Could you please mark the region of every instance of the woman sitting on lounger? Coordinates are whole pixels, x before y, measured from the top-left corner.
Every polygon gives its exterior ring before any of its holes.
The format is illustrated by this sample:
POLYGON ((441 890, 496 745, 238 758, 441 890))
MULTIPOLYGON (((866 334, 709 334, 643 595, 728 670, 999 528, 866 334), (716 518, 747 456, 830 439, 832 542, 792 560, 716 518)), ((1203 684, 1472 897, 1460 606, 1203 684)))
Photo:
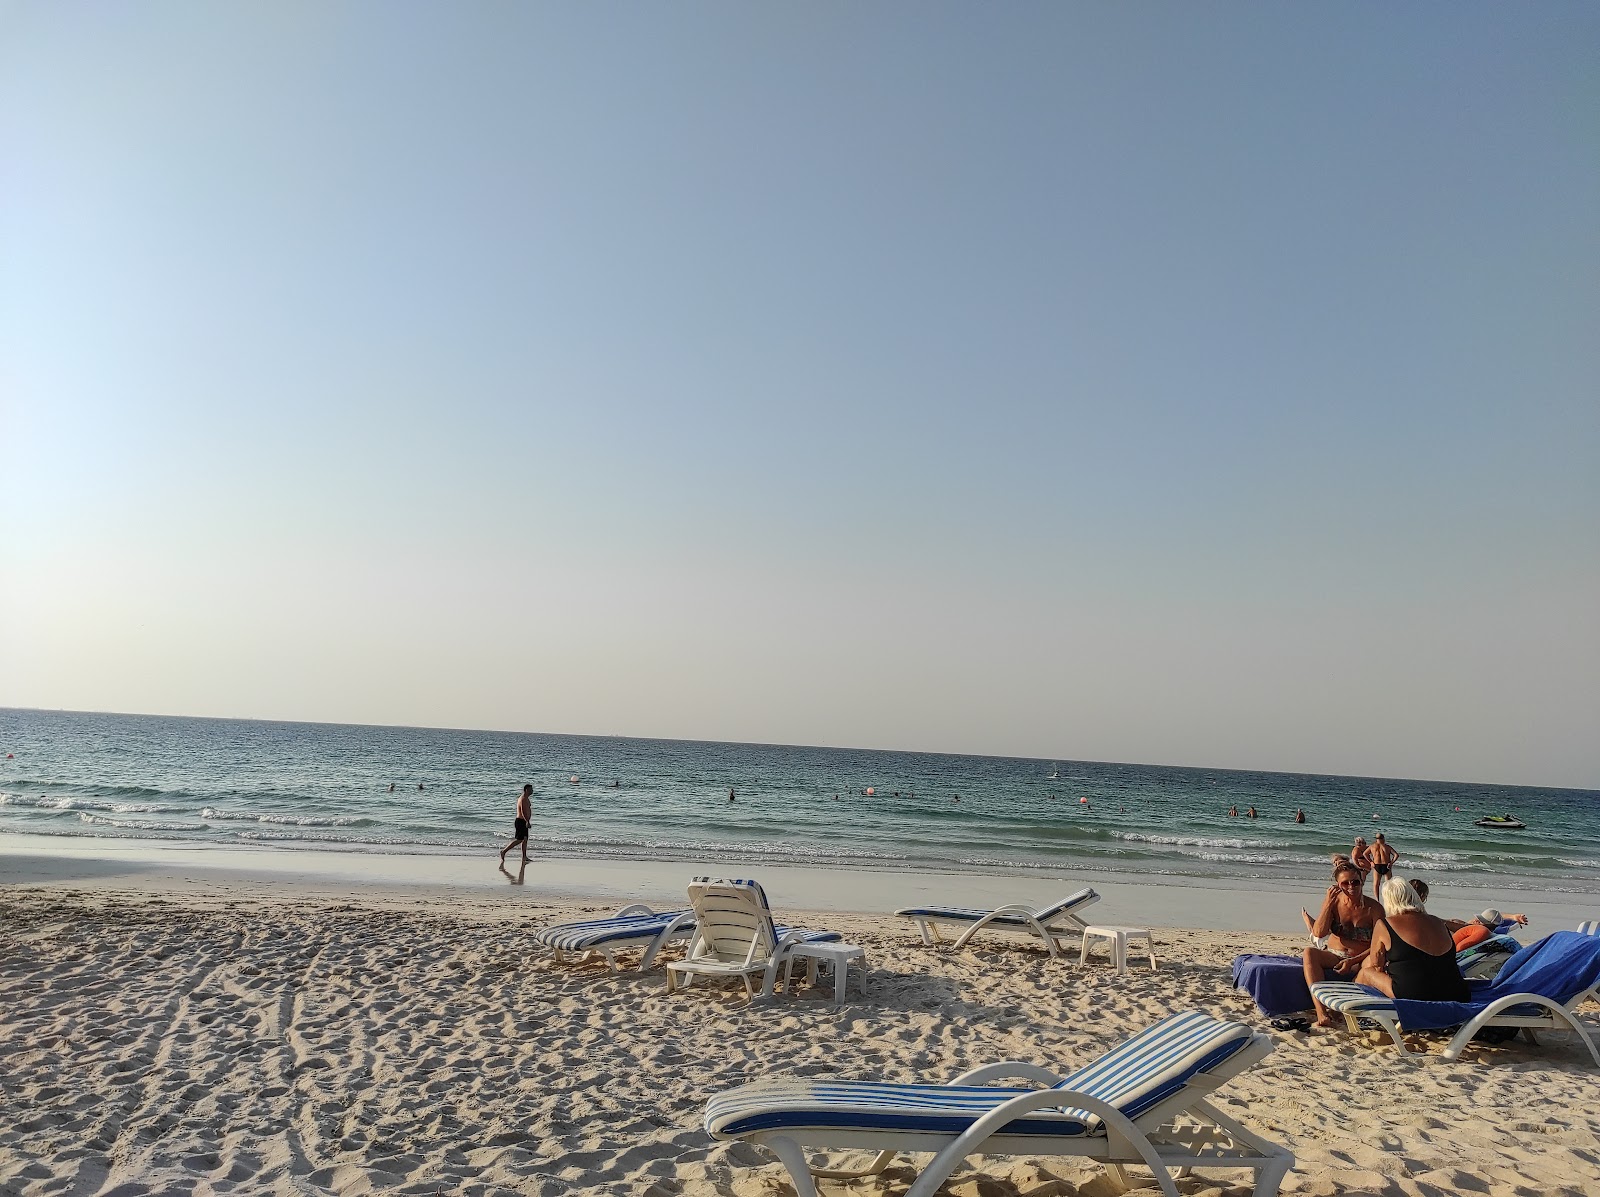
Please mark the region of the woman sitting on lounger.
MULTIPOLYGON (((1313 920, 1305 911, 1311 935, 1325 943, 1325 947, 1311 946, 1304 950, 1303 961, 1307 986, 1330 979, 1330 974, 1348 977, 1359 968, 1370 947, 1374 929, 1383 917, 1383 908, 1378 902, 1362 893, 1362 873, 1347 862, 1335 868, 1332 885, 1317 917, 1313 920)), ((1326 1010, 1318 1004, 1317 1009, 1319 1025, 1329 1025, 1331 1020, 1326 1010)))
POLYGON ((1402 878, 1392 878, 1382 883, 1381 894, 1385 915, 1374 931, 1371 947, 1355 979, 1356 983, 1376 988, 1389 997, 1421 1001, 1468 1001, 1471 993, 1457 963, 1451 932, 1443 920, 1426 913, 1422 900, 1408 881, 1402 878))

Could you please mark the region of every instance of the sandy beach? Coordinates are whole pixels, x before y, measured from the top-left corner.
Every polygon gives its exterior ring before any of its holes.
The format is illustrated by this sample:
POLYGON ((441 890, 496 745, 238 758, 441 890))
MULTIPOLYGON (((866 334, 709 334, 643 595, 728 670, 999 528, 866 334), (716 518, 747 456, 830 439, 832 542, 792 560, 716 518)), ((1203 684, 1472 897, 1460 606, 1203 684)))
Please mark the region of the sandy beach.
MULTIPOLYGON (((747 1004, 737 986, 700 987, 669 998, 661 972, 612 974, 601 966, 555 966, 529 942, 537 926, 616 909, 615 894, 550 896, 536 888, 407 887, 326 877, 118 868, 115 863, 7 856, 0 878, 0 1194, 284 1193, 769 1194, 792 1192, 780 1165, 758 1148, 714 1142, 700 1127, 705 1097, 760 1075, 943 1079, 983 1062, 1022 1058, 1065 1069, 1173 1010, 1197 1008, 1264 1027, 1252 1004, 1229 986, 1228 962, 1240 951, 1294 951, 1298 937, 1257 931, 1158 930, 1159 969, 1116 973, 998 937, 958 953, 922 947, 910 926, 882 913, 784 907, 788 922, 834 928, 869 952, 868 988, 839 1005, 820 987, 747 1004)), ((1270 1060, 1218 1093, 1219 1107, 1296 1153, 1284 1191, 1312 1194, 1589 1194, 1600 1185, 1600 1087, 1581 1047, 1564 1035, 1467 1051, 1459 1062, 1411 1061, 1346 1035, 1278 1033, 1270 1060)), ((1057 1159, 977 1156, 947 1187, 964 1197, 1111 1193, 1095 1166, 1057 1159)), ((877 1180, 822 1185, 825 1193, 901 1193, 915 1173, 898 1164, 877 1180)), ((1246 1193, 1244 1172, 1180 1181, 1188 1194, 1246 1193)))

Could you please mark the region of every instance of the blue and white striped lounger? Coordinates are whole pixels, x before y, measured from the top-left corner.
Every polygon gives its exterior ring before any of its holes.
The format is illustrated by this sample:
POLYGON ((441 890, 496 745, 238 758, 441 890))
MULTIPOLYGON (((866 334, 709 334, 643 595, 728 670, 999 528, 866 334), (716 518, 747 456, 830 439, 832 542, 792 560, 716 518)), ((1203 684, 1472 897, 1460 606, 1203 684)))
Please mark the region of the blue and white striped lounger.
POLYGON ((924 944, 929 946, 944 941, 939 929, 942 923, 961 925, 965 928, 952 946, 960 949, 982 928, 1037 936, 1044 942, 1051 956, 1058 955, 1062 936, 1080 935, 1087 924, 1075 912, 1099 901, 1099 895, 1091 888, 1086 887, 1058 901, 1036 909, 1018 903, 990 910, 938 906, 901 909, 895 914, 916 920, 924 944))
POLYGON ((641 971, 650 967, 659 951, 672 940, 690 938, 697 929, 692 909, 655 913, 647 906, 636 904, 627 907, 610 917, 564 923, 541 929, 534 936, 535 944, 551 949, 556 963, 564 962, 569 954, 576 954, 581 961, 601 956, 614 971, 619 969, 614 953, 625 950, 642 950, 644 954, 639 965, 641 971))
POLYGON ((1349 1031, 1359 1032, 1362 1020, 1382 1027, 1404 1054, 1410 1052, 1401 1034, 1403 1026, 1412 1030, 1459 1029, 1440 1055, 1447 1060, 1456 1060, 1478 1032, 1487 1027, 1520 1028, 1531 1041, 1535 1030, 1572 1030, 1600 1068, 1600 1051, 1576 1011, 1585 1001, 1600 995, 1600 943, 1573 932, 1557 932, 1511 956, 1492 982, 1476 982, 1469 1002, 1430 1002, 1389 998, 1376 990, 1349 982, 1320 982, 1312 986, 1312 995, 1331 1011, 1343 1015, 1349 1031))
POLYGON ((1209 1105, 1204 1096, 1271 1053, 1271 1038, 1198 1011, 1171 1015, 1081 1069, 1063 1077, 1034 1065, 1016 1061, 979 1067, 944 1085, 771 1079, 751 1083, 713 1097, 706 1106, 705 1127, 716 1139, 749 1141, 771 1150, 787 1168, 800 1197, 817 1197, 806 1150, 824 1148, 879 1151, 870 1166, 856 1173, 817 1171, 815 1175, 834 1178, 880 1174, 897 1152, 935 1152, 906 1197, 931 1197, 968 1155, 1082 1156, 1103 1162, 1125 1188, 1124 1165, 1148 1166, 1167 1197, 1179 1197, 1168 1169, 1247 1168, 1257 1172, 1256 1197, 1273 1197, 1294 1160, 1291 1152, 1256 1135, 1209 1105), (1047 1087, 1023 1088, 992 1084, 1003 1078, 1022 1078, 1047 1087))

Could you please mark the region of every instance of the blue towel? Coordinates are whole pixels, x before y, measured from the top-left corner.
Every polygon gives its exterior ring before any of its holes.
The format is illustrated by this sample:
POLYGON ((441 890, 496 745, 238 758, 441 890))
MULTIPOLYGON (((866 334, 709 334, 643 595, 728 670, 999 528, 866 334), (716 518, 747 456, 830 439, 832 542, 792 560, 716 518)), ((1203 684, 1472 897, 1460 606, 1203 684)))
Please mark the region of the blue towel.
MULTIPOLYGON (((1234 958, 1232 969, 1234 987, 1244 989, 1266 1017, 1276 1018, 1299 1014, 1314 1009, 1311 995, 1305 979, 1302 961, 1299 957, 1274 955, 1244 954, 1234 958)), ((1338 979, 1338 974, 1328 970, 1323 979, 1338 979)))
POLYGON ((1534 993, 1562 1004, 1600 983, 1600 939, 1570 931, 1557 932, 1514 954, 1491 982, 1473 984, 1471 1002, 1426 1002, 1398 999, 1394 1002, 1402 1026, 1409 1030, 1446 1029, 1469 1021, 1494 1001, 1513 994, 1534 993))

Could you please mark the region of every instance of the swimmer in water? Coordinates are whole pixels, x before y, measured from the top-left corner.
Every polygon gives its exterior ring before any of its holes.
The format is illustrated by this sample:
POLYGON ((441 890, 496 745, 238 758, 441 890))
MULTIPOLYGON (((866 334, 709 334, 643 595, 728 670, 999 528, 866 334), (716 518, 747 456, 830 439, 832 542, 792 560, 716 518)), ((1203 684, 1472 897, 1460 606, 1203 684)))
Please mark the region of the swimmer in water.
POLYGON ((1306 821, 1306 817, 1303 809, 1297 809, 1295 820, 1296 824, 1304 824, 1306 821))
POLYGON ((731 803, 736 801, 735 793, 734 789, 730 788, 728 796, 728 801, 731 803))

